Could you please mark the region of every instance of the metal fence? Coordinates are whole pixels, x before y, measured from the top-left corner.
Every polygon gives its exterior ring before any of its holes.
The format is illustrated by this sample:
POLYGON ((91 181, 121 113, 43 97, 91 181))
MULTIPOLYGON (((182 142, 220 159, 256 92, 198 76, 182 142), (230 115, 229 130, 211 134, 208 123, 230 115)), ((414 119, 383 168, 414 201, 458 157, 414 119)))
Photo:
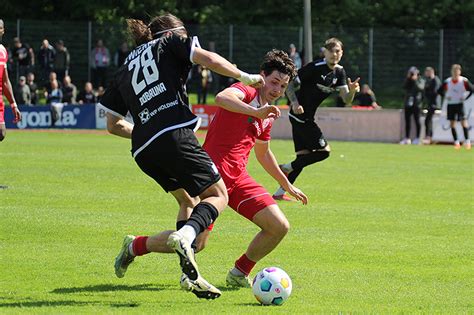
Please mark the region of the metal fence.
MULTIPOLYGON (((460 63, 463 67, 463 75, 474 78, 474 65, 472 61, 474 54, 474 30, 457 29, 423 30, 425 29, 364 28, 325 26, 313 25, 313 50, 316 55, 324 40, 330 37, 339 37, 344 43, 344 55, 342 63, 350 77, 360 76, 363 83, 369 83, 375 91, 392 91, 399 92, 407 70, 411 66, 416 66, 421 69, 427 66, 433 66, 442 78, 449 77, 451 64, 460 63)), ((99 38, 104 40, 112 55, 126 38, 125 26, 121 24, 108 24, 104 25, 92 22, 50 21, 18 20, 5 22, 6 30, 3 43, 11 47, 13 37, 20 37, 23 43, 28 43, 36 52, 39 48, 42 40, 46 37, 52 44, 62 38, 71 55, 71 64, 70 73, 73 80, 79 86, 90 79, 89 53, 99 38)), ((188 25, 188 30, 190 34, 199 36, 202 46, 207 49, 213 50, 226 57, 246 71, 257 71, 262 57, 266 51, 275 48, 287 50, 290 43, 294 43, 301 52, 303 48, 303 27, 273 26, 227 25, 188 25)))

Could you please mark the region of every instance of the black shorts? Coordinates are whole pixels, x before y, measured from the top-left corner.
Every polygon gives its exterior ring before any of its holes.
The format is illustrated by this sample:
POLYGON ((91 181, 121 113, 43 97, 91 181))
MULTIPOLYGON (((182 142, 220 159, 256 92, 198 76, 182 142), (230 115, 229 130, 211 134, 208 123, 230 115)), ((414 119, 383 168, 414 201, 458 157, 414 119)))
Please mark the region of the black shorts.
POLYGON ((186 128, 182 128, 167 132, 156 139, 134 158, 141 170, 152 178, 167 192, 176 190, 182 188, 188 192, 192 197, 198 196, 208 188, 220 180, 220 175, 216 167, 208 155, 201 146, 195 136, 193 130, 186 128))
POLYGON ((327 147, 328 143, 324 137, 322 132, 318 125, 313 121, 306 121, 303 123, 296 121, 294 118, 290 117, 290 122, 292 126, 293 142, 294 142, 295 152, 297 152, 306 149, 312 151, 317 150, 321 150, 327 147))
POLYGON ((448 104, 447 107, 447 119, 451 121, 461 121, 466 119, 465 113, 464 110, 464 104, 462 103, 458 103, 460 104, 448 104))

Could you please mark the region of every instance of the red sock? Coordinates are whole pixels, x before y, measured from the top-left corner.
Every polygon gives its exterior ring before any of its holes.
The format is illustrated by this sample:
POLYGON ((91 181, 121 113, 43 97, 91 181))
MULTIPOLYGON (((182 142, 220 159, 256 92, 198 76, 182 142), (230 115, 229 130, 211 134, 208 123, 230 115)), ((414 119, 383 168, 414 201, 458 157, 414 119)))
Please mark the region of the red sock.
POLYGON ((135 256, 141 256, 149 253, 150 251, 147 250, 146 243, 148 236, 137 236, 134 240, 132 245, 133 251, 135 256))
POLYGON ((243 254, 235 263, 235 267, 240 271, 246 275, 249 275, 254 266, 257 263, 249 259, 246 255, 247 254, 243 254))

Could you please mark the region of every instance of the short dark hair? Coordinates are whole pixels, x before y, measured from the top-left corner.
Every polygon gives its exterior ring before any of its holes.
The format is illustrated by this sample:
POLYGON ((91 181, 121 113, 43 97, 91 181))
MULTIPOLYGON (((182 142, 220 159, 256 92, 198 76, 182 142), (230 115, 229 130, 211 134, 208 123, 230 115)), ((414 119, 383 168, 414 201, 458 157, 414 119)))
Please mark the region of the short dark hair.
POLYGON ((297 73, 296 67, 292 59, 288 55, 287 53, 281 50, 274 49, 268 52, 267 52, 259 69, 264 72, 266 75, 270 75, 273 71, 277 70, 279 72, 289 75, 290 79, 291 80, 296 77, 297 73))
POLYGON ((341 49, 345 48, 343 46, 342 40, 341 42, 338 38, 333 37, 326 40, 323 47, 328 50, 329 50, 336 46, 336 45, 340 45, 341 49))

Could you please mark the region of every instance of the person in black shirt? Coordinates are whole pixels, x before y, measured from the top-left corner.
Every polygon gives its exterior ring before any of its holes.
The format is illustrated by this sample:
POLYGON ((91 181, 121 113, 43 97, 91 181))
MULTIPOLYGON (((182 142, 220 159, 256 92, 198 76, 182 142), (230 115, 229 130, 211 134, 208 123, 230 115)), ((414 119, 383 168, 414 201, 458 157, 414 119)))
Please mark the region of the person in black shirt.
POLYGON ((97 98, 93 90, 93 87, 91 82, 86 82, 84 86, 84 88, 79 94, 77 98, 78 103, 81 104, 92 104, 97 102, 97 98))
POLYGON ((241 71, 217 54, 201 49, 197 37, 189 38, 182 21, 170 13, 155 18, 147 25, 138 20, 127 20, 129 30, 137 45, 131 52, 116 73, 114 78, 99 103, 107 110, 107 128, 112 134, 132 139, 132 155, 140 168, 160 185, 174 196, 180 205, 176 232, 168 231, 152 236, 125 236, 122 248, 116 259, 115 269, 117 277, 123 277, 129 264, 138 256, 153 252, 169 252, 174 250, 179 256, 182 272, 181 284, 183 288, 192 292, 199 298, 214 299, 221 295, 220 291, 200 276, 191 244, 196 240, 196 252, 204 245, 199 242, 209 231, 210 227, 227 204, 228 198, 225 186, 213 162, 202 148, 194 135, 193 128, 197 127, 198 118, 191 112, 185 86, 188 75, 193 63, 200 64, 222 75, 234 77, 246 84, 263 84, 263 78, 259 75, 251 75, 241 71), (123 118, 129 111, 136 125, 131 124, 123 118))
MULTIPOLYGON (((331 38, 325 41, 324 50, 324 59, 311 62, 299 69, 297 78, 291 82, 286 92, 291 104, 289 115, 292 128, 293 139, 296 155, 296 160, 280 166, 283 172, 287 174, 289 181, 293 184, 298 176, 306 166, 322 161, 329 157, 330 148, 314 118, 317 108, 332 92, 338 92, 346 104, 350 104, 354 98, 354 94, 359 91, 359 77, 353 82, 347 78, 345 70, 339 63, 343 54, 343 43, 336 38, 331 38), (296 91, 296 83, 300 84, 299 90, 296 91)), ((273 196, 276 200, 292 200, 285 193, 284 189, 280 187, 273 196)))
POLYGON ((363 84, 362 87, 361 91, 355 96, 354 101, 355 103, 356 101, 357 106, 370 108, 377 109, 381 109, 381 106, 377 105, 376 98, 374 93, 370 88, 368 84, 363 84))
POLYGON ((419 144, 419 138, 421 129, 420 118, 420 114, 421 110, 420 106, 422 101, 423 95, 424 82, 419 75, 419 70, 415 67, 411 67, 408 72, 405 80, 403 86, 404 91, 405 89, 405 100, 404 104, 405 122, 405 138, 399 144, 411 144, 410 134, 411 128, 411 116, 413 116, 415 121, 416 133, 415 139, 413 140, 413 144, 419 144))
POLYGON ((441 86, 441 82, 439 78, 435 74, 435 70, 431 67, 426 67, 425 72, 424 99, 426 103, 427 108, 427 112, 425 120, 425 137, 424 144, 430 144, 433 135, 432 128, 432 119, 435 112, 437 108, 437 98, 438 90, 441 86))

